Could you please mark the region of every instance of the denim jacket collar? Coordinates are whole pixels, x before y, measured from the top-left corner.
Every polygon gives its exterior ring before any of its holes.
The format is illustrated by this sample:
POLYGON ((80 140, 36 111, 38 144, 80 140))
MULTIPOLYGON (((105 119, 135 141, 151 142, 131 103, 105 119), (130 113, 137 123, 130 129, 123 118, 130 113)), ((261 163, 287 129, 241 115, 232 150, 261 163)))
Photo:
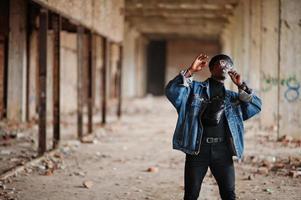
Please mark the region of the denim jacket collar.
MULTIPOLYGON (((206 93, 208 98, 210 99, 210 90, 209 83, 210 85, 209 80, 209 78, 207 78, 203 83, 202 81, 202 86, 205 87, 206 87, 206 93)), ((229 91, 225 88, 225 86, 223 87, 225 94, 225 101, 229 102, 230 100, 230 95, 229 91)))

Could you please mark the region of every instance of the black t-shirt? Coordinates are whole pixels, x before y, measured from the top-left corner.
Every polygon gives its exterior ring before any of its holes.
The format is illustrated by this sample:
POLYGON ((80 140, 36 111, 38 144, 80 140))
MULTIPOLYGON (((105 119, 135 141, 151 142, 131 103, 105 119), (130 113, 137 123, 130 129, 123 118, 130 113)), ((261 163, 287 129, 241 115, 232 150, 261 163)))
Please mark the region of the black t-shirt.
POLYGON ((204 132, 203 132, 205 137, 224 137, 225 139, 226 133, 226 125, 227 125, 225 116, 224 109, 225 104, 224 103, 225 95, 224 84, 212 78, 209 78, 210 101, 208 103, 201 117, 201 120, 204 128, 204 132))

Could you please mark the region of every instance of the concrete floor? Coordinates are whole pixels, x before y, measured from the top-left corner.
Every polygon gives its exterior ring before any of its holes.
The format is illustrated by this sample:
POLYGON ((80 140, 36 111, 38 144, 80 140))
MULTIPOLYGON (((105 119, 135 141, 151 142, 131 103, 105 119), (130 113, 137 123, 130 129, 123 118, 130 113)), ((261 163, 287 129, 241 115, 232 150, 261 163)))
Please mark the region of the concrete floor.
MULTIPOLYGON (((29 172, 23 173, 11 179, 10 183, 6 183, 6 190, 13 191, 9 196, 15 199, 28 200, 73 200, 77 199, 86 200, 107 200, 116 199, 139 200, 145 199, 162 200, 177 200, 183 198, 184 176, 184 153, 171 149, 171 140, 176 121, 176 111, 165 98, 155 98, 150 97, 142 99, 134 99, 125 103, 124 107, 125 111, 122 120, 109 123, 105 128, 96 128, 95 133, 96 137, 93 143, 87 144, 79 144, 73 141, 65 142, 66 146, 62 147, 61 167, 47 176, 41 175, 40 171, 35 168, 29 172), (83 186, 83 181, 91 181, 92 186, 88 188, 83 186), (155 172, 148 172, 148 168, 152 168, 155 172)), ((239 199, 249 200, 262 199, 290 199, 301 200, 301 178, 294 178, 278 175, 274 173, 262 174, 256 173, 257 167, 247 163, 241 163, 235 162, 236 178, 236 192, 239 199), (252 176, 251 181, 246 177, 252 176)), ((254 134, 255 128, 247 124, 246 143, 246 155, 279 156, 283 157, 294 156, 301 156, 300 148, 282 146, 269 141, 263 145, 258 141, 263 137, 258 133, 254 134)), ((200 194, 200 200, 214 200, 219 199, 218 189, 214 179, 208 169, 200 194)))

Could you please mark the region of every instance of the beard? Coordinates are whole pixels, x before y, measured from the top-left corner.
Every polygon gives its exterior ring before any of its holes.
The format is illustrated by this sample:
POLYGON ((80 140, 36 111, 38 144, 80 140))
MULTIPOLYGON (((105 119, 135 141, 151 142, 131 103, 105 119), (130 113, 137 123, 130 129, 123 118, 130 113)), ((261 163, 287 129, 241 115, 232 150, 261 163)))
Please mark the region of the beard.
POLYGON ((226 78, 226 74, 222 74, 218 76, 215 76, 213 77, 219 80, 225 80, 226 78))

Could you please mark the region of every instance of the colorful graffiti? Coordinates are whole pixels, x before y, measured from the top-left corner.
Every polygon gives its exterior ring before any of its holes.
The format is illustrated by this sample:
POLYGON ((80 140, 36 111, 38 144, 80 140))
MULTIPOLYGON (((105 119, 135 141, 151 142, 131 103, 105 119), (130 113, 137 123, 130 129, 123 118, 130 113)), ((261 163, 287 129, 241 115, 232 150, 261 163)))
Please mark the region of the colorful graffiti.
POLYGON ((262 73, 262 86, 261 91, 266 92, 270 91, 273 87, 277 87, 279 85, 286 88, 283 95, 284 95, 284 98, 289 102, 294 102, 298 100, 301 100, 300 97, 300 83, 297 79, 296 75, 293 75, 286 78, 282 78, 280 79, 277 77, 272 77, 271 75, 267 75, 264 73, 262 73))

